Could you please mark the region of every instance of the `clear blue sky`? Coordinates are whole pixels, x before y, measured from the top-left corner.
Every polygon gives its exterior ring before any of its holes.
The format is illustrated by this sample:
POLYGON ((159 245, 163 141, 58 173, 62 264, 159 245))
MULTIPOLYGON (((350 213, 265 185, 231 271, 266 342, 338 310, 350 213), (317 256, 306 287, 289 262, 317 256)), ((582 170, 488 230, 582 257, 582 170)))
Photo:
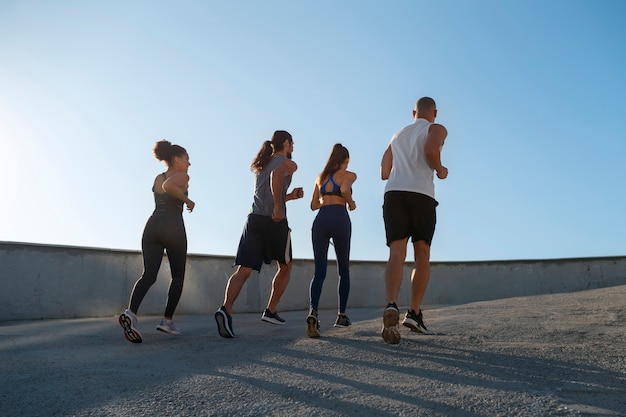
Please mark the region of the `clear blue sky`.
POLYGON ((436 182, 438 225, 432 249, 432 261, 532 259, 626 255, 626 102, 626 1, 559 0, 543 1, 327 1, 5 1, 0 2, 0 145, 5 186, 0 198, 0 240, 138 250, 144 224, 153 209, 152 180, 165 167, 152 156, 154 141, 164 138, 187 148, 191 159, 190 197, 197 203, 194 213, 185 213, 190 253, 233 256, 251 203, 253 178, 248 166, 261 144, 277 129, 290 130, 295 140, 294 160, 300 165, 291 184, 305 187, 305 198, 287 203, 295 258, 311 258, 310 228, 315 215, 309 208, 312 186, 334 143, 341 142, 351 151, 351 169, 359 174, 354 189, 352 260, 383 260, 387 258, 381 209, 384 184, 379 177, 380 158, 392 134, 410 122, 414 100, 425 95, 435 98, 439 109, 438 121, 450 132, 441 158, 450 171, 448 179, 436 182))

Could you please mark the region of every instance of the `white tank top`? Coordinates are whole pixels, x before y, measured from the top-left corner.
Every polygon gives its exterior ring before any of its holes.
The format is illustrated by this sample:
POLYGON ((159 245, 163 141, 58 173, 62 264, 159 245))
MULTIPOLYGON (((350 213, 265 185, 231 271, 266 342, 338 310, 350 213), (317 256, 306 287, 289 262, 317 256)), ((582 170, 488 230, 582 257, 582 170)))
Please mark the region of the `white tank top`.
POLYGON ((390 175, 386 183, 385 192, 390 191, 406 191, 418 193, 429 196, 434 199, 434 171, 427 162, 424 152, 424 147, 428 134, 428 130, 432 123, 425 119, 417 118, 414 123, 404 128, 393 135, 390 142, 393 160, 390 175))

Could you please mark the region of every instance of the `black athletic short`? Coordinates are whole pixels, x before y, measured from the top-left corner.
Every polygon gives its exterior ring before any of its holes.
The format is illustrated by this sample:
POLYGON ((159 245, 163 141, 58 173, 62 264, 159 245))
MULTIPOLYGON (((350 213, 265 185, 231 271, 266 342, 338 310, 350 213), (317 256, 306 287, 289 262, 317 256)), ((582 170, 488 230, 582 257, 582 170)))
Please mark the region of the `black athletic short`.
POLYGON ((274 222, 271 217, 251 213, 248 216, 239 244, 235 261, 235 265, 245 266, 253 269, 259 272, 263 263, 270 264, 272 260, 276 260, 282 264, 288 264, 292 258, 292 252, 290 234, 290 230, 286 218, 279 222, 274 222))
POLYGON ((383 215, 386 234, 386 242, 388 247, 391 242, 411 237, 412 242, 424 241, 430 246, 434 235, 436 220, 436 207, 439 203, 432 198, 423 194, 413 192, 401 191, 387 191, 384 196, 383 215))

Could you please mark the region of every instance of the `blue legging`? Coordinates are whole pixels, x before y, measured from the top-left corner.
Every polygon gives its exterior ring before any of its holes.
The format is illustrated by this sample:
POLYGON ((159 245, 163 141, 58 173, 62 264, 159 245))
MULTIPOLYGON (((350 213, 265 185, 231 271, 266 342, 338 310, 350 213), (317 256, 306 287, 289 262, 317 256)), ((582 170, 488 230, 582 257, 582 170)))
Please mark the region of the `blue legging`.
POLYGON ((350 288, 349 263, 351 232, 351 222, 347 211, 344 205, 328 205, 321 207, 313 223, 312 230, 312 238, 315 269, 314 276, 310 284, 310 308, 317 311, 324 281, 326 277, 328 260, 328 249, 331 237, 332 238, 337 261, 339 279, 338 288, 339 313, 345 313, 350 288))

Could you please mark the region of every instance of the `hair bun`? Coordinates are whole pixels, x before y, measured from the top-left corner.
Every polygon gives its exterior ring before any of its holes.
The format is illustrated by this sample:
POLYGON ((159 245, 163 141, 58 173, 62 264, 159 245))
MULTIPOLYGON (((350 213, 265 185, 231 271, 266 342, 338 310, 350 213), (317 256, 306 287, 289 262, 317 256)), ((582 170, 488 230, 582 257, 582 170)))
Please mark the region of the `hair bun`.
POLYGON ((172 146, 171 142, 165 139, 161 139, 163 140, 157 141, 153 149, 155 157, 160 161, 167 161, 171 159, 172 146))

